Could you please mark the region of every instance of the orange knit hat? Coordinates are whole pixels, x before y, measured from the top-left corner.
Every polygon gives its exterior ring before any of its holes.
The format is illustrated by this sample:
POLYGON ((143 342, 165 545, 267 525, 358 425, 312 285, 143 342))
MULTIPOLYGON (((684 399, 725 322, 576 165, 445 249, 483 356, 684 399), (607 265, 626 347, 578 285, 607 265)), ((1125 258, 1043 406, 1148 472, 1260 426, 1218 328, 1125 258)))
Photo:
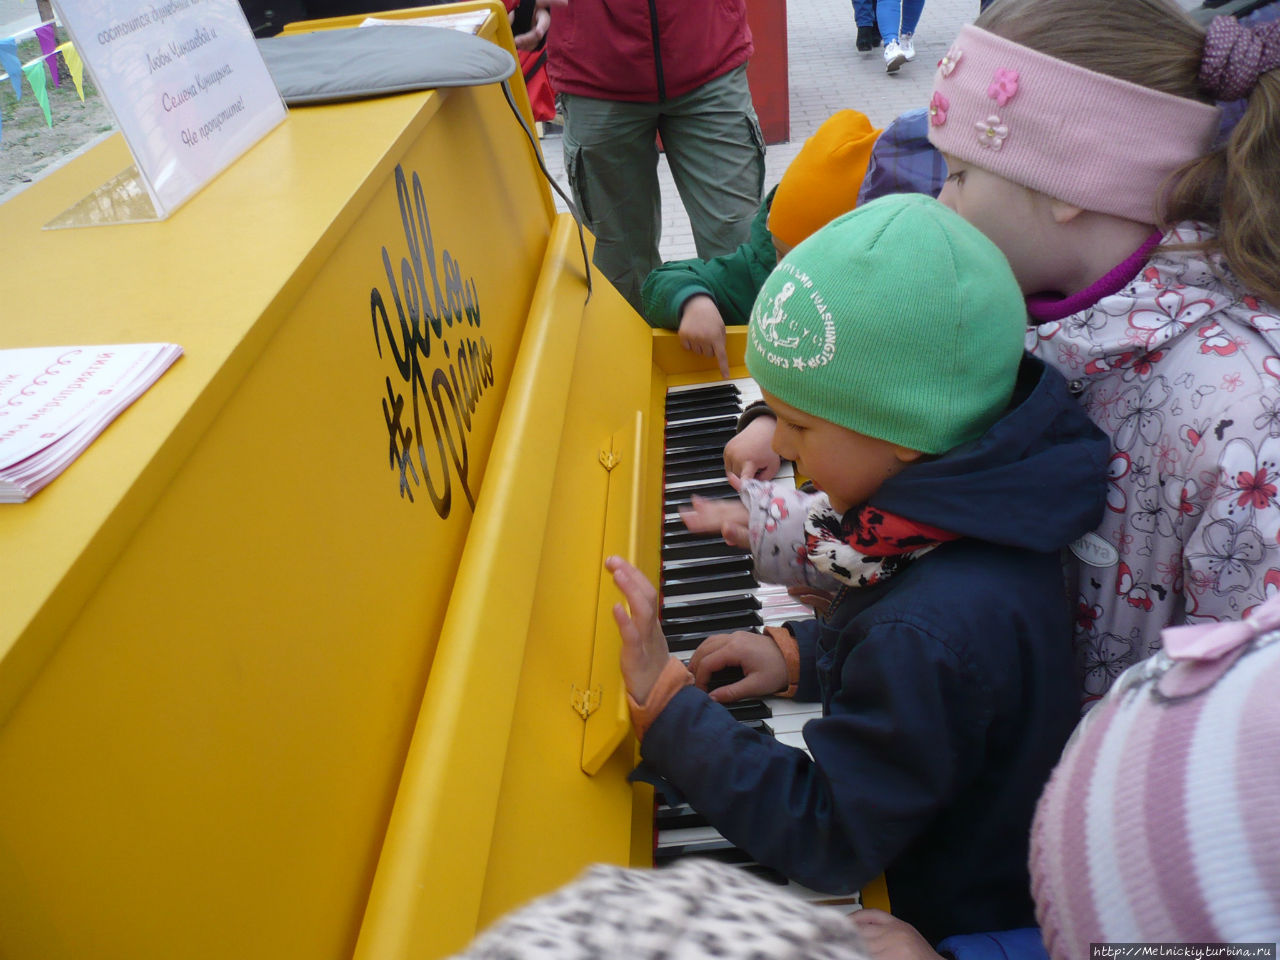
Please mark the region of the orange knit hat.
POLYGON ((769 215, 768 226, 771 233, 779 242, 793 247, 834 218, 854 208, 875 140, 880 133, 863 113, 845 108, 832 115, 806 141, 786 170, 776 189, 769 215))

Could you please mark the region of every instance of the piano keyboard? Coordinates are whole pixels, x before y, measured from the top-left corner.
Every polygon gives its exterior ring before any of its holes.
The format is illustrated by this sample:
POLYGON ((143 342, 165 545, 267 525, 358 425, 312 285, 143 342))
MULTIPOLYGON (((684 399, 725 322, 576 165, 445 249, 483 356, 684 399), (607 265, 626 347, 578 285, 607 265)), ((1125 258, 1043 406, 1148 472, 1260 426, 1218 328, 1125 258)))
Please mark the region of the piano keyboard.
MULTIPOLYGON (((810 609, 795 602, 783 587, 756 582, 749 552, 727 545, 719 534, 695 534, 686 529, 677 510, 695 494, 710 498, 737 498, 724 476, 723 447, 734 435, 739 414, 762 395, 751 378, 670 388, 667 395, 665 436, 661 608, 662 626, 672 652, 687 662, 700 642, 711 634, 753 629, 813 615, 810 609)), ((753 861, 749 854, 733 845, 688 805, 659 804, 655 818, 654 864, 662 865, 686 856, 703 856, 735 864, 810 901, 848 908, 859 903, 859 895, 837 896, 819 893, 792 882, 776 871, 753 861)), ((770 697, 742 700, 727 706, 737 719, 765 735, 807 752, 801 731, 806 721, 821 716, 821 705, 770 697)), ((775 482, 795 484, 791 465, 786 463, 775 482)))

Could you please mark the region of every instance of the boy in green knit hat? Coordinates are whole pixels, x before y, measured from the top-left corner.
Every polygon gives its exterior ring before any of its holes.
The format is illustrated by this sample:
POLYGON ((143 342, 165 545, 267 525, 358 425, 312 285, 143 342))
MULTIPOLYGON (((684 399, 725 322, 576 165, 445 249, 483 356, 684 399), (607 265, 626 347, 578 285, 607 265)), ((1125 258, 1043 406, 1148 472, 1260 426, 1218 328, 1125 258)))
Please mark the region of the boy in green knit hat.
POLYGON ((606 561, 628 604, 614 607, 623 642, 622 669, 647 772, 670 783, 712 825, 754 859, 817 891, 847 894, 884 871, 893 912, 935 942, 949 935, 1032 925, 1026 847, 1035 801, 1076 720, 1070 625, 1058 551, 1096 525, 1103 509, 1107 443, 1070 396, 1060 375, 1022 353, 1025 312, 1018 285, 999 249, 955 213, 922 194, 878 199, 827 225, 790 252, 770 275, 752 308, 746 362, 778 419, 773 446, 817 486, 815 495, 752 481, 743 485, 754 559, 762 577, 808 583, 814 570, 838 587, 829 610, 817 617, 707 637, 687 665, 668 654, 654 587, 621 557, 606 561), (822 702, 824 715, 804 727, 805 751, 738 724, 722 703, 774 694, 822 702), (707 693, 710 675, 730 666, 742 669, 743 679, 707 693), (910 297, 901 296, 903 276, 913 277, 910 297))

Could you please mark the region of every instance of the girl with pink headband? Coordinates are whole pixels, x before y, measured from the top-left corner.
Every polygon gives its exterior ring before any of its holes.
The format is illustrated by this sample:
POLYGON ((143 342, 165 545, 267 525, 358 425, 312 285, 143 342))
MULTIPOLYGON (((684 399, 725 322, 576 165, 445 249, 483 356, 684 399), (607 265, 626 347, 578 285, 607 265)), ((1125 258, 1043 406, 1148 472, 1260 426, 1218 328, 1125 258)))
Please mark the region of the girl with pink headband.
POLYGON ((1076 641, 1085 701, 1097 700, 1122 670, 1158 649, 1160 628, 1179 623, 1239 619, 1280 588, 1280 72, 1280 22, 1253 30, 1222 16, 1206 32, 1169 0, 1000 0, 960 33, 938 66, 930 108, 930 140, 947 158, 950 174, 940 198, 988 234, 1007 255, 1029 303, 1029 350, 1062 372, 1092 418, 1112 439, 1109 508, 1102 526, 1075 545, 1076 641), (1249 106, 1225 143, 1217 143, 1221 101, 1246 98, 1249 106))
MULTIPOLYGON (((1072 740, 1040 804, 1032 845, 1033 891, 1042 928, 946 940, 937 948, 950 957, 1088 958, 1092 943, 1275 941, 1280 931, 1280 839, 1275 794, 1280 713, 1274 697, 1280 598, 1280 21, 1253 29, 1221 16, 1205 31, 1170 0, 998 0, 958 36, 938 66, 930 108, 930 141, 947 157, 949 178, 939 197, 986 233, 1005 252, 1028 302, 1028 350, 1061 371, 1093 420, 1112 440, 1108 509, 1102 526, 1074 545, 1075 639, 1085 701, 1096 701, 1134 664, 1072 740), (1229 138, 1219 139, 1220 102, 1248 101, 1229 138), (1182 643, 1177 630, 1209 632, 1182 643)), ((874 909, 853 917, 876 960, 937 957, 932 948, 907 924, 874 909)))

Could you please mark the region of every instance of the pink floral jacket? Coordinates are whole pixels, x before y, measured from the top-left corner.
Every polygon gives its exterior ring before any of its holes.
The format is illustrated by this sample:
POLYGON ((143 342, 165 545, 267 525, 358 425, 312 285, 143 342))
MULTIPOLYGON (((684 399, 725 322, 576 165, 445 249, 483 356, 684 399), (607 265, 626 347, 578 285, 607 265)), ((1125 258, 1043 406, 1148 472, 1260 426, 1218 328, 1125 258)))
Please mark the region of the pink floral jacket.
POLYGON ((1237 290, 1226 268, 1195 253, 1168 250, 1171 244, 1199 241, 1209 234, 1204 226, 1185 222, 1166 235, 1138 275, 1118 292, 1067 318, 1038 325, 1029 332, 1028 350, 1062 372, 1096 424, 1112 438, 1107 510, 1102 526, 1075 544, 1076 604, 1075 640, 1087 701, 1099 699, 1120 672, 1160 648, 1160 630, 1169 624, 1239 619, 1280 588, 1280 317, 1274 308, 1237 290))

